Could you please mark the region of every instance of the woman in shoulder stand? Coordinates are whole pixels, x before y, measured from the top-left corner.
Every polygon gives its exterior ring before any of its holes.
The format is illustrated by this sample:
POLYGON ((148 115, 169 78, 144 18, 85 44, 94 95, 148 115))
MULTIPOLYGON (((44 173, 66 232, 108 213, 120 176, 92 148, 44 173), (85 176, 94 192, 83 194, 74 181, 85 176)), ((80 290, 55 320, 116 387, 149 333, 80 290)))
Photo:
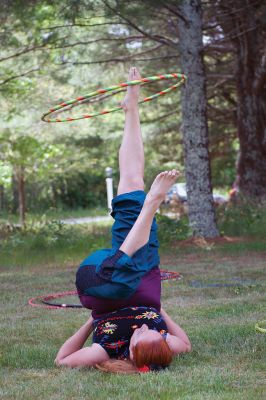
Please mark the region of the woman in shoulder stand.
MULTIPOLYGON (((58 352, 55 362, 58 366, 81 367, 97 367, 105 371, 127 373, 160 369, 169 365, 174 355, 192 350, 191 344, 184 330, 170 318, 168 314, 162 309, 160 301, 161 287, 158 250, 157 227, 154 216, 169 189, 180 174, 175 170, 161 172, 155 179, 147 195, 144 191, 144 153, 138 109, 139 86, 128 87, 126 97, 122 103, 125 113, 125 128, 119 155, 120 178, 117 195, 112 202, 112 215, 115 221, 112 228, 112 248, 99 250, 87 257, 82 263, 77 271, 76 282, 78 293, 83 306, 92 310, 92 317, 71 337, 63 345, 58 352), (93 342, 91 346, 83 347, 89 336, 93 331, 93 342)), ((129 72, 129 80, 138 80, 141 76, 134 66, 129 72)))

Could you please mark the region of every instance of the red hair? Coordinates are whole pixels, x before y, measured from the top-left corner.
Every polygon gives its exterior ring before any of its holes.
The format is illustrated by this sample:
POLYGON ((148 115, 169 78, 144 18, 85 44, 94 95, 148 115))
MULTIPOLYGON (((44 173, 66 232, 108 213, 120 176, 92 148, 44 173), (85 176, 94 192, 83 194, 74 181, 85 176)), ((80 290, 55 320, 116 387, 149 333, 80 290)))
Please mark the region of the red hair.
POLYGON ((163 338, 160 338, 151 342, 139 342, 133 349, 133 358, 134 362, 127 360, 118 360, 112 359, 102 363, 96 365, 96 369, 97 368, 104 372, 123 374, 134 374, 142 372, 148 372, 148 367, 151 365, 156 365, 164 367, 168 366, 171 363, 173 355, 167 343, 163 338))
POLYGON ((159 338, 150 342, 139 341, 133 349, 133 358, 135 365, 139 368, 145 366, 155 365, 165 367, 171 363, 172 359, 172 352, 166 342, 163 338, 159 338))

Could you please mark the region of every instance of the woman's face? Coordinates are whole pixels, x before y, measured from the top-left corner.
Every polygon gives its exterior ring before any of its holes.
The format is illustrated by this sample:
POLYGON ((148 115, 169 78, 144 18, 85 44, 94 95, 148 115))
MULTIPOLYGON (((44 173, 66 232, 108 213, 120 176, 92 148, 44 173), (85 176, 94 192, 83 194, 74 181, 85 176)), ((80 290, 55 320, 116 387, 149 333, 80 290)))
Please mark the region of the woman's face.
POLYGON ((131 338, 130 343, 129 349, 130 351, 130 359, 133 360, 133 352, 132 350, 140 340, 142 343, 143 341, 147 342, 151 342, 155 340, 157 340, 161 338, 161 336, 159 332, 148 328, 147 324, 143 324, 140 328, 135 329, 135 330, 131 338))

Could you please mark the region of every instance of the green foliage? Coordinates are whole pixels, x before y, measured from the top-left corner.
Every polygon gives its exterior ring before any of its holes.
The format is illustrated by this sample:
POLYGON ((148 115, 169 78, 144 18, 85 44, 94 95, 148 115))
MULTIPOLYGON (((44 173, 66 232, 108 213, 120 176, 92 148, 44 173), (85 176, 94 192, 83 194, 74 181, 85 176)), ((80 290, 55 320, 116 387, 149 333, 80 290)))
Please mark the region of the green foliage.
POLYGON ((0 160, 0 185, 2 185, 4 187, 10 187, 11 184, 12 170, 11 166, 7 164, 0 160))
POLYGON ((266 238, 266 211, 265 207, 259 207, 244 201, 238 205, 234 205, 230 204, 226 206, 222 206, 218 208, 217 213, 218 224, 221 234, 229 236, 242 236, 257 237, 266 238))
MULTIPOLYGON (((175 12, 178 1, 135 1, 131 2, 117 1, 67 0, 63 2, 25 0, 4 2, 1 17, 1 56, 0 109, 3 131, 8 130, 13 143, 0 148, 0 152, 12 153, 9 160, 0 156, 5 165, 0 164, 0 181, 5 183, 5 198, 4 207, 8 210, 13 208, 15 187, 11 187, 11 168, 15 163, 26 164, 26 193, 28 209, 33 210, 59 206, 66 207, 79 207, 102 204, 105 197, 104 170, 107 165, 114 168, 115 186, 118 182, 117 152, 123 128, 124 114, 119 113, 73 124, 45 124, 40 122, 41 115, 54 104, 96 89, 124 81, 129 65, 136 64, 144 76, 167 72, 179 71, 178 58, 177 16, 175 12), (88 190, 93 185, 93 191, 88 190)), ((163 169, 175 167, 183 169, 183 159, 180 106, 180 91, 140 107, 146 154, 146 181, 148 187, 155 173, 163 169)), ((231 79, 224 85, 212 79, 207 81, 209 101, 210 152, 214 187, 222 187, 225 191, 231 186, 235 178, 235 162, 238 150, 235 125, 235 86, 231 79)), ((207 74, 226 76, 231 70, 233 56, 228 51, 214 58, 208 50, 205 60, 207 74)), ((93 103, 92 109, 107 108, 122 99, 122 94, 93 103)), ((142 97, 149 95, 166 87, 169 83, 164 81, 142 87, 142 97)), ((210 21, 213 17, 213 11, 206 3, 204 10, 210 21)), ((73 113, 80 113, 89 108, 87 104, 74 109, 73 113)))
POLYGON ((84 258, 87 254, 100 248, 110 247, 110 227, 102 225, 82 225, 74 226, 64 224, 57 220, 48 221, 44 216, 39 222, 34 221, 32 224, 28 224, 21 228, 9 228, 9 233, 4 225, 0 234, 3 237, 0 244, 1 260, 1 265, 12 265, 21 264, 23 259, 27 265, 35 262, 48 263, 54 260, 65 262, 73 258, 77 260, 84 258))
MULTIPOLYGON (((79 250, 82 253, 106 247, 110 247, 110 226, 93 226, 88 225, 80 226, 66 225, 57 220, 47 220, 47 216, 43 216, 38 221, 34 220, 30 223, 26 224, 23 228, 9 228, 9 234, 4 224, 2 227, 2 232, 1 253, 5 259, 9 255, 16 253, 15 258, 20 254, 34 254, 37 252, 43 253, 49 251, 53 255, 57 252, 62 254, 58 257, 62 258, 66 251, 72 252, 76 254, 79 250)), ((165 216, 158 214, 157 217, 159 241, 163 251, 168 248, 170 243, 187 238, 189 230, 187 216, 178 221, 172 220, 165 216)))
MULTIPOLYGON (((62 246, 70 246, 70 247, 80 240, 87 240, 89 236, 92 236, 95 241, 102 236, 106 238, 108 227, 95 226, 89 227, 83 226, 74 228, 57 220, 46 221, 45 218, 37 223, 35 221, 32 225, 28 225, 19 232, 10 237, 12 247, 12 239, 15 242, 19 241, 19 237, 26 243, 30 240, 30 247, 39 249, 52 248, 61 242, 62 246)), ((96 242, 94 246, 98 246, 96 242)))
POLYGON ((189 232, 188 221, 187 216, 182 216, 180 220, 173 220, 166 216, 157 213, 156 219, 158 224, 158 237, 160 244, 163 248, 168 248, 171 243, 178 240, 183 240, 187 238, 189 232))
MULTIPOLYGON (((95 175, 90 176, 86 174, 77 173, 77 174, 68 178, 64 180, 64 185, 67 189, 67 193, 62 193, 58 196, 57 194, 57 200, 56 204, 58 204, 58 199, 62 206, 74 209, 81 207, 85 208, 88 207, 97 207, 102 206, 106 203, 105 184, 103 176, 95 175)), ((60 189, 60 183, 57 187, 60 189)))
MULTIPOLYGON (((27 263, 29 253, 33 260, 51 259, 64 260, 65 255, 69 250, 73 257, 79 257, 79 253, 85 255, 90 251, 101 248, 110 247, 110 228, 109 224, 105 226, 99 225, 83 225, 71 226, 60 223, 58 219, 50 220, 45 215, 33 219, 26 224, 22 229, 15 226, 2 224, 0 229, 1 245, 0 249, 2 262, 12 263, 15 260, 23 260, 27 263)), ((225 236, 247 236, 254 239, 255 243, 238 243, 231 245, 241 252, 247 249, 259 251, 265 249, 265 244, 256 241, 256 237, 262 240, 266 237, 266 210, 262 207, 257 207, 247 204, 240 207, 232 206, 217 208, 217 215, 218 223, 221 233, 225 236)), ((188 238, 191 234, 187 216, 183 216, 177 221, 157 213, 158 234, 161 250, 168 252, 171 245, 188 238)), ((229 243, 227 247, 232 250, 229 243)))

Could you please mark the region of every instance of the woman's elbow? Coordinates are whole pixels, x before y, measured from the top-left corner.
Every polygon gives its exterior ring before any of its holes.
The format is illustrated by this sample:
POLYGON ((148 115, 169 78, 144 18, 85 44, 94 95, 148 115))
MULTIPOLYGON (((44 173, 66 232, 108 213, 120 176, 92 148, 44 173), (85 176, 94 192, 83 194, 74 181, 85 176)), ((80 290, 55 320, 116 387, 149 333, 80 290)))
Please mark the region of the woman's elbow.
POLYGON ((65 363, 64 359, 61 359, 57 358, 54 360, 54 364, 58 367, 66 366, 66 367, 68 366, 66 362, 65 363))
POLYGON ((178 354, 183 353, 191 352, 192 348, 192 346, 190 342, 191 341, 185 341, 181 344, 183 345, 179 347, 179 349, 178 354))
POLYGON ((59 367, 61 365, 60 362, 61 360, 58 358, 57 357, 54 361, 55 366, 59 367))
POLYGON ((174 351, 174 354, 178 355, 179 354, 191 352, 191 344, 189 343, 183 343, 183 345, 178 347, 179 348, 175 350, 177 351, 174 351))
POLYGON ((186 344, 186 348, 185 352, 191 352, 192 350, 192 346, 190 341, 187 341, 186 344))
POLYGON ((188 353, 192 350, 192 346, 190 341, 188 337, 187 337, 185 341, 184 340, 185 348, 185 352, 188 353))

